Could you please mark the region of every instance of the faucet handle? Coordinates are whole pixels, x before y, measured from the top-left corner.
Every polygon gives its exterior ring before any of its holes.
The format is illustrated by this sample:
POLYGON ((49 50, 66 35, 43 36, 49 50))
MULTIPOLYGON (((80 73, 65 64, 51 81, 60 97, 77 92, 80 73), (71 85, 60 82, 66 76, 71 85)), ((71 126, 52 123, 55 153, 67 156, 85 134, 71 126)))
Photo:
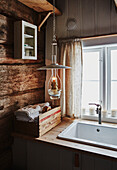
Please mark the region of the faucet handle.
POLYGON ((89 105, 96 105, 96 106, 101 108, 101 105, 99 104, 93 103, 89 103, 89 105))
POLYGON ((97 106, 96 111, 96 112, 99 116, 99 124, 101 124, 101 105, 99 104, 93 103, 89 103, 89 105, 96 105, 97 106))
POLYGON ((89 103, 89 105, 96 105, 98 107, 102 105, 94 103, 93 103, 89 103))

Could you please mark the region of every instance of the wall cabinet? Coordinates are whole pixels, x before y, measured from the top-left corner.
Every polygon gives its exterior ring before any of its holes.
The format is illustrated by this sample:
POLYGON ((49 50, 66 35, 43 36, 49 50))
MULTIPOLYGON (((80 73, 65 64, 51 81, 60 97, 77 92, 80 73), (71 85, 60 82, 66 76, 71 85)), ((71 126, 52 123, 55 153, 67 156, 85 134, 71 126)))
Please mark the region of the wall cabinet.
POLYGON ((48 144, 43 143, 39 143, 31 141, 15 138, 13 148, 13 168, 18 170, 22 169, 23 170, 27 169, 30 170, 39 170, 37 169, 44 170, 117 170, 117 160, 113 159, 106 158, 102 156, 97 155, 88 153, 86 152, 80 152, 82 151, 77 152, 67 149, 67 150, 63 148, 56 146, 48 144))
POLYGON ((14 28, 14 58, 19 59, 27 59, 36 60, 37 58, 37 26, 34 25, 24 21, 17 21, 16 23, 15 21, 14 28))

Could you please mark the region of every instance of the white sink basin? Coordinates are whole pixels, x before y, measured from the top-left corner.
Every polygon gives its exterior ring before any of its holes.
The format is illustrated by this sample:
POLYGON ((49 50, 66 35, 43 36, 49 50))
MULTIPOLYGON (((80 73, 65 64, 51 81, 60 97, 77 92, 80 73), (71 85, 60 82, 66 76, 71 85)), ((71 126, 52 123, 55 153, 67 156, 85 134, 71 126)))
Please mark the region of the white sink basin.
POLYGON ((117 150, 117 126, 97 125, 86 123, 78 122, 74 122, 69 126, 62 132, 58 135, 58 139, 59 138, 67 140, 74 141, 80 143, 90 144, 90 145, 103 147, 105 148, 117 150))

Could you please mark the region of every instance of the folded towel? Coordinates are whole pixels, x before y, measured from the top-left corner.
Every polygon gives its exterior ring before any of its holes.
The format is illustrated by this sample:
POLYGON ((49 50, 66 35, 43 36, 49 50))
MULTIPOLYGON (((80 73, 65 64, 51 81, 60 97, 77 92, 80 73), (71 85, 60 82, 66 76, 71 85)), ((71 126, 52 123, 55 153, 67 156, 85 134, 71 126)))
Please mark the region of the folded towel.
POLYGON ((38 117, 37 117, 34 119, 32 119, 26 116, 17 116, 16 119, 20 121, 31 122, 38 122, 38 117))
POLYGON ((28 121, 35 121, 36 118, 38 118, 39 114, 42 114, 42 111, 45 106, 48 106, 49 108, 49 103, 47 102, 45 103, 33 105, 29 105, 16 111, 15 111, 14 115, 15 114, 17 120, 28 121))

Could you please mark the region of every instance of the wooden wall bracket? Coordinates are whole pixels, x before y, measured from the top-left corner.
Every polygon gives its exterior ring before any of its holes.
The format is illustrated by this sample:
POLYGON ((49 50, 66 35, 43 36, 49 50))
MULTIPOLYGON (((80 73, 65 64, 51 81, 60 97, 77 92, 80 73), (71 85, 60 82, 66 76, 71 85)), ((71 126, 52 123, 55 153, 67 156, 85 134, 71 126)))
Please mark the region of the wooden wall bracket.
POLYGON ((48 12, 48 13, 41 23, 38 27, 38 28, 39 33, 42 26, 49 17, 52 13, 53 15, 53 11, 52 11, 48 12))

